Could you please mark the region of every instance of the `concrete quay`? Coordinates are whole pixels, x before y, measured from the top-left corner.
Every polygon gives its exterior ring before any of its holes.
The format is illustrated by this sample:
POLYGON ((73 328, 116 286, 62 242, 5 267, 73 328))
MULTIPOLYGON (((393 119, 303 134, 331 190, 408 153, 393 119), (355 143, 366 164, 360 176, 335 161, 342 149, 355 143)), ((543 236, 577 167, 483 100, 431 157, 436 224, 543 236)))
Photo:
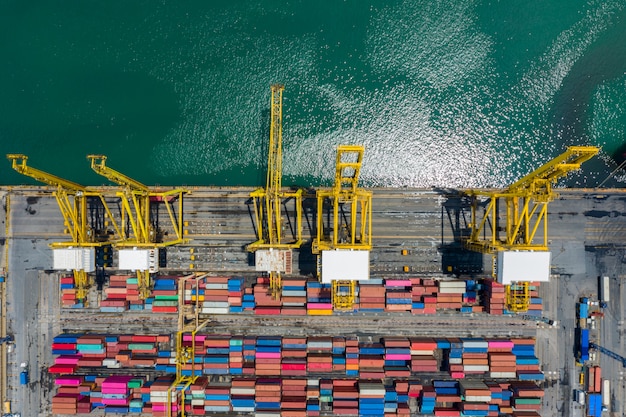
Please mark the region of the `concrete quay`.
MULTIPOLYGON (((376 335, 501 336, 517 335, 537 337, 537 352, 547 379, 542 415, 581 416, 584 410, 572 400, 572 391, 578 387, 578 368, 575 364, 575 339, 576 303, 580 296, 597 297, 597 276, 611 276, 611 300, 601 325, 599 344, 624 355, 624 335, 626 260, 626 192, 619 190, 571 190, 560 190, 560 198, 551 203, 549 209, 549 235, 552 254, 552 282, 541 286, 545 316, 558 320, 559 328, 548 328, 516 317, 464 316, 446 313, 428 317, 404 315, 359 315, 272 319, 271 325, 264 319, 252 316, 212 317, 211 332, 245 332, 252 327, 257 334, 343 334, 376 335)), ((49 416, 52 380, 45 370, 52 362, 50 347, 52 337, 64 329, 119 333, 175 331, 175 318, 127 313, 121 318, 92 311, 65 311, 59 307, 58 274, 53 273, 50 243, 67 239, 52 189, 45 187, 3 187, 0 192, 3 204, 0 260, 7 273, 6 283, 0 286, 6 332, 15 336, 15 350, 10 354, 3 348, 2 360, 6 375, 0 375, 1 392, 23 416, 49 416), (27 386, 19 386, 19 363, 29 361, 31 381, 27 386)), ((440 276, 450 267, 462 277, 483 277, 491 274, 491 256, 462 252, 457 238, 469 220, 469 208, 456 190, 414 189, 374 189, 372 225, 374 245, 371 255, 371 276, 402 276, 404 267, 409 266, 409 276, 440 276)), ((255 239, 251 207, 248 203, 250 188, 197 188, 186 196, 183 215, 188 243, 168 248, 166 273, 202 271, 225 275, 255 273, 251 258, 243 248, 255 239)), ((612 395, 611 412, 624 416, 626 391, 624 369, 611 358, 600 355, 597 359, 603 369, 603 376, 611 379, 612 395)), ((294 257, 294 267, 300 275, 311 276, 315 264, 306 244, 294 257)), ((314 196, 305 197, 304 237, 311 239, 314 222, 314 196)))

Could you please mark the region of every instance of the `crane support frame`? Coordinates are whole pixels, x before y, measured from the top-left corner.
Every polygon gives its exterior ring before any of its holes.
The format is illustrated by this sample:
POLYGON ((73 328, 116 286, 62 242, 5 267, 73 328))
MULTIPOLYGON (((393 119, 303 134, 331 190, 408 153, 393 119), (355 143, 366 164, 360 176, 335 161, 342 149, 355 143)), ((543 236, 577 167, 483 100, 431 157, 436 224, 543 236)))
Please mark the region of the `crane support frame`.
MULTIPOLYGON (((372 249, 372 193, 358 187, 358 183, 364 154, 364 147, 359 145, 340 145, 337 149, 335 174, 333 188, 325 190, 317 190, 317 213, 316 236, 312 244, 312 253, 320 255, 323 251, 339 249, 368 251, 372 249), (325 225, 325 217, 328 223, 325 225)), ((334 309, 340 311, 352 310, 354 306, 356 287, 355 281, 332 280, 332 301, 334 309)))
MULTIPOLYGON (((486 191, 472 190, 466 193, 471 199, 471 214, 470 235, 463 242, 467 249, 478 252, 492 254, 502 251, 548 251, 548 204, 559 196, 552 188, 559 179, 580 168, 582 163, 590 159, 598 153, 599 148, 590 146, 572 146, 564 152, 501 191, 486 191), (499 222, 501 213, 505 224, 501 226, 499 222), (482 213, 478 213, 485 202, 487 203, 482 213)), ((530 299, 528 281, 510 283, 506 288, 506 305, 509 310, 515 312, 524 312, 528 310, 530 299)))
POLYGON ((186 242, 183 236, 183 196, 187 191, 183 189, 175 189, 164 191, 154 191, 147 186, 113 169, 106 165, 106 155, 92 155, 86 156, 91 162, 91 167, 94 171, 112 182, 124 187, 122 191, 117 191, 116 195, 121 199, 122 209, 122 224, 129 223, 130 231, 121 242, 116 243, 115 247, 127 247, 160 248, 186 242), (158 233, 152 228, 150 211, 152 202, 161 202, 165 205, 170 223, 169 231, 173 231, 174 237, 165 241, 160 238, 158 233), (177 218, 172 202, 178 202, 177 218))
MULTIPOLYGON (((30 166, 27 164, 28 156, 21 154, 7 154, 7 158, 11 161, 13 169, 19 173, 44 183, 55 188, 54 196, 64 221, 65 232, 69 234, 71 240, 51 243, 51 248, 86 247, 99 247, 115 243, 122 239, 122 228, 115 220, 106 200, 107 195, 79 184, 30 166), (90 226, 87 221, 89 201, 94 198, 98 199, 105 211, 105 214, 113 228, 113 236, 106 234, 106 238, 102 239, 90 226)), ((86 301, 89 285, 89 276, 85 270, 73 270, 73 275, 76 288, 76 298, 81 301, 86 301)))
POLYGON ((372 250, 372 233, 371 229, 372 213, 372 192, 358 188, 358 183, 364 151, 364 147, 357 145, 340 145, 337 150, 335 180, 333 188, 329 190, 317 190, 317 219, 316 238, 313 242, 312 251, 317 254, 324 250, 339 249, 372 250), (330 208, 330 223, 328 227, 324 224, 324 209, 327 204, 330 208), (349 218, 342 213, 344 207, 349 207, 349 218), (346 234, 340 237, 341 232, 346 234))
POLYGON ((514 183, 503 191, 487 191, 471 190, 466 193, 471 199, 471 234, 464 242, 466 249, 483 253, 492 253, 502 250, 525 250, 548 251, 548 203, 558 197, 552 186, 561 178, 574 171, 579 170, 582 163, 590 159, 598 153, 599 148, 588 146, 571 146, 563 153, 514 183), (498 220, 502 203, 504 202, 504 227, 500 227, 498 220), (485 209, 480 213, 485 201, 487 202, 485 209))

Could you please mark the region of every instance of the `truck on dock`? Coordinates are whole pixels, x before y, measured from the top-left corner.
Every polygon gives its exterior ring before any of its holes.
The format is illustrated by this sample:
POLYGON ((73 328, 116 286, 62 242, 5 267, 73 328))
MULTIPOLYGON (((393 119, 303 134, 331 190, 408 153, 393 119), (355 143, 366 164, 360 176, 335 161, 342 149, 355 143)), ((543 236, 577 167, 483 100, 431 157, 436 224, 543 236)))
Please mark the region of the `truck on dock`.
POLYGON ((581 364, 589 360, 589 330, 585 329, 577 328, 579 344, 579 360, 581 364))
POLYGON ((611 393, 610 392, 610 380, 606 379, 603 380, 602 393, 602 401, 603 411, 609 411, 611 393))
POLYGON ((20 366, 21 370, 20 375, 20 385, 27 385, 29 381, 28 364, 28 362, 22 362, 20 366))
POLYGON ((599 284, 599 294, 598 294, 601 308, 606 308, 610 299, 610 280, 609 276, 601 276, 599 284))

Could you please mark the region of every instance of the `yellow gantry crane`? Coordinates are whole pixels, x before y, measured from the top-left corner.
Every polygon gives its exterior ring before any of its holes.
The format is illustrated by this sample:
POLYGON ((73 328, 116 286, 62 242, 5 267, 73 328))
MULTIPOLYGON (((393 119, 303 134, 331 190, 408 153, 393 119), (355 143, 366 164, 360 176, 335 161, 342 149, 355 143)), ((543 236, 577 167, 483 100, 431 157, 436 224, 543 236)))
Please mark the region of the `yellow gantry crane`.
POLYGON ((175 189, 161 192, 153 191, 145 185, 107 166, 106 161, 107 157, 103 155, 88 155, 92 170, 124 188, 115 194, 121 198, 122 210, 122 226, 129 225, 128 229, 124 229, 124 239, 114 245, 118 250, 120 269, 129 269, 137 271, 139 295, 144 299, 150 296, 151 288, 150 274, 158 271, 158 249, 184 242, 183 233, 183 194, 187 191, 180 189, 175 189), (158 224, 158 214, 152 215, 152 203, 163 203, 167 210, 169 221, 169 227, 161 228, 158 224), (174 201, 178 203, 177 216, 173 206, 174 201))
POLYGON ((70 236, 70 241, 52 243, 53 252, 58 269, 73 269, 76 292, 76 297, 79 301, 86 302, 89 285, 88 273, 95 271, 94 248, 107 246, 121 238, 121 229, 116 223, 102 193, 27 165, 28 156, 21 154, 8 154, 7 158, 11 161, 13 169, 22 174, 51 186, 55 187, 54 195, 64 220, 65 230, 70 236), (88 222, 88 211, 90 202, 95 199, 100 202, 107 218, 107 222, 104 226, 111 225, 113 229, 111 232, 94 230, 88 222))
MULTIPOLYGON (((599 148, 588 146, 571 146, 563 153, 511 185, 503 191, 486 191, 472 190, 467 193, 472 200, 471 213, 470 236, 464 240, 465 248, 478 252, 498 255, 499 262, 496 268, 501 271, 506 267, 502 264, 509 254, 510 259, 519 258, 525 253, 529 254, 548 251, 548 203, 559 196, 552 188, 558 180, 569 173, 580 169, 582 163, 590 159, 598 153, 599 148), (487 204, 482 214, 479 208, 485 200, 487 204), (503 226, 499 220, 503 218, 503 226)), ((527 311, 529 303, 528 281, 534 281, 532 276, 525 281, 521 280, 507 284, 507 308, 511 311, 518 312, 527 311)))
POLYGON ((334 186, 329 190, 317 190, 317 233, 312 245, 312 252, 321 256, 320 271, 322 282, 332 282, 332 297, 333 307, 337 310, 352 310, 355 297, 355 281, 369 278, 369 252, 372 247, 371 219, 372 215, 372 193, 357 187, 365 148, 357 145, 340 145, 337 150, 334 186), (341 266, 350 265, 350 271, 343 271, 341 266), (345 273, 356 275, 343 277, 339 276, 345 273))
POLYGON ((302 190, 292 191, 286 191, 282 189, 282 100, 284 85, 274 83, 271 87, 270 114, 271 112, 267 179, 265 188, 258 189, 250 194, 254 205, 257 234, 257 241, 247 246, 247 250, 255 253, 257 270, 269 272, 270 279, 270 289, 274 297, 280 297, 282 284, 281 273, 286 272, 291 273, 291 249, 298 248, 302 245, 302 190), (295 225, 289 222, 291 233, 289 237, 285 236, 283 215, 288 221, 290 218, 284 205, 291 200, 295 202, 295 225))

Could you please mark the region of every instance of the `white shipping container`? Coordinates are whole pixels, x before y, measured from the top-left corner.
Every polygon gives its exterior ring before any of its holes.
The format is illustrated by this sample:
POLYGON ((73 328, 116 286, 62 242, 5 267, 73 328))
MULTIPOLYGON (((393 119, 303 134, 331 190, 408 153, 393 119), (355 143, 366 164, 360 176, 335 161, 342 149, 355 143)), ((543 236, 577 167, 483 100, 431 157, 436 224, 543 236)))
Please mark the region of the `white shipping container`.
POLYGON ((442 288, 461 288, 465 289, 466 287, 466 282, 462 280, 456 280, 454 281, 439 281, 439 287, 442 288))
POLYGON ((464 365, 464 371, 468 371, 485 372, 489 371, 489 366, 487 365, 464 365))
POLYGON ((226 283, 207 283, 205 286, 206 289, 218 289, 216 290, 223 289, 228 289, 228 284, 226 283))
POLYGON ((255 388, 243 387, 234 387, 230 389, 231 395, 255 395, 255 388))
POLYGON ((235 412, 250 413, 254 413, 255 411, 255 407, 237 407, 233 406, 233 411, 235 412))
POLYGON ((510 378, 515 379, 517 375, 516 376, 516 372, 491 372, 490 375, 491 378, 510 378))
POLYGON ((227 308, 202 308, 201 311, 204 314, 229 314, 229 309, 227 308))
POLYGON ((491 396, 465 396, 465 401, 470 402, 490 402, 491 400, 491 396))
POLYGON ((602 405, 608 409, 610 405, 610 380, 606 379, 603 380, 602 395, 602 405))
POLYGON ((439 294, 461 294, 465 293, 465 287, 461 288, 459 287, 445 287, 441 288, 440 286, 439 290, 439 294))

